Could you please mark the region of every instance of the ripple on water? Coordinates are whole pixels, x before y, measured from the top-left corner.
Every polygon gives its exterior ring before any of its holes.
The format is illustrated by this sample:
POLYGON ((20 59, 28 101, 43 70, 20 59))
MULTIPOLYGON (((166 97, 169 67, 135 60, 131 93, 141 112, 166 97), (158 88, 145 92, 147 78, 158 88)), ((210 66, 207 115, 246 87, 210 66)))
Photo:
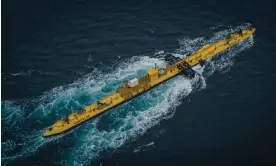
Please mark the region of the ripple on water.
MULTIPOLYGON (((115 150, 130 141, 130 142, 144 134, 147 130, 160 123, 162 120, 170 118, 174 115, 175 108, 181 103, 182 99, 189 95, 193 91, 204 89, 207 85, 206 78, 214 73, 214 71, 227 72, 233 64, 232 58, 240 52, 249 48, 254 44, 253 37, 242 42, 233 48, 219 56, 207 61, 205 65, 196 69, 197 73, 195 77, 191 79, 182 76, 176 77, 146 93, 122 105, 74 130, 74 140, 71 149, 61 152, 62 164, 69 165, 76 165, 85 164, 98 157, 101 152, 111 149, 115 150), (101 129, 101 116, 108 120, 108 125, 101 129)), ((155 53, 162 56, 158 58, 145 56, 134 57, 121 62, 108 73, 104 73, 97 69, 72 83, 72 84, 56 87, 40 96, 25 102, 26 106, 16 104, 14 101, 2 101, 2 122, 5 133, 9 133, 9 129, 16 127, 22 131, 17 139, 4 139, 2 143, 3 150, 2 157, 2 162, 6 163, 14 160, 20 157, 24 157, 37 152, 41 148, 49 143, 54 141, 59 143, 64 135, 48 139, 44 139, 41 135, 47 126, 53 122, 68 114, 71 107, 76 109, 98 100, 113 91, 120 86, 122 82, 131 78, 140 76, 156 64, 161 67, 167 64, 162 58, 163 50, 155 53), (38 127, 34 130, 30 130, 30 123, 34 123, 38 127), (11 153, 15 148, 19 149, 15 152, 11 153), (26 109, 34 108, 31 111, 26 109)), ((194 51, 204 44, 214 42, 227 36, 232 31, 228 29, 216 33, 211 39, 206 39, 202 37, 194 39, 184 38, 178 41, 180 46, 172 55, 179 56, 183 58, 185 54, 194 51)), ((249 27, 249 25, 232 28, 234 29, 249 27)), ((139 149, 147 149, 148 144, 139 149)), ((155 146, 149 145, 150 149, 155 146)))

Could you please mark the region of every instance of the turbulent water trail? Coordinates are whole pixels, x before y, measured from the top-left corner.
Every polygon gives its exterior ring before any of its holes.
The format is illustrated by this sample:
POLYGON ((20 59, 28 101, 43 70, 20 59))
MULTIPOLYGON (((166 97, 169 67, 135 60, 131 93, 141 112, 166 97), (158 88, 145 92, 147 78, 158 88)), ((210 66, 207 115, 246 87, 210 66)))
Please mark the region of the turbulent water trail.
MULTIPOLYGON (((54 88, 39 97, 22 101, 2 101, 2 162, 6 163, 15 160, 20 157, 25 157, 39 152, 39 148, 47 149, 47 145, 51 143, 62 144, 64 135, 48 139, 44 139, 41 135, 45 129, 55 121, 64 117, 68 114, 71 107, 76 109, 84 106, 96 101, 112 92, 122 84, 126 80, 144 75, 147 69, 151 68, 156 64, 159 66, 166 66, 166 62, 162 59, 163 51, 157 53, 160 58, 144 56, 134 57, 120 63, 109 71, 104 73, 97 69, 71 84, 54 88)), ((87 123, 67 134, 74 138, 71 146, 65 150, 61 151, 59 154, 63 159, 60 164, 69 165, 75 165, 86 164, 97 157, 103 151, 112 149, 115 150, 123 145, 127 142, 135 139, 142 135, 149 129, 156 125, 161 121, 173 117, 175 108, 181 103, 181 101, 193 91, 197 91, 206 87, 206 78, 212 74, 216 70, 223 72, 228 71, 233 64, 232 57, 252 46, 254 42, 252 37, 217 57, 210 60, 202 67, 196 69, 197 73, 195 77, 191 79, 181 76, 176 77, 140 96, 87 123)), ((216 33, 211 39, 207 40, 202 37, 194 39, 185 38, 179 41, 180 48, 171 54, 183 58, 185 54, 194 51, 204 44, 214 42, 227 36, 232 30, 225 30, 216 33)), ((233 30, 248 27, 248 25, 233 28, 233 30)))

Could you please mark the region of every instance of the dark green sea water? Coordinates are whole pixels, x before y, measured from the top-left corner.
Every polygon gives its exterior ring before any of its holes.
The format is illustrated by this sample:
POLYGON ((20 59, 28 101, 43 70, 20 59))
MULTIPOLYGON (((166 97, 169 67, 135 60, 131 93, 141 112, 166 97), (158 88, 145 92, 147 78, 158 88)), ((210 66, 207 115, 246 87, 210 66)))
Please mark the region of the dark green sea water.
POLYGON ((1 139, 1 161, 3 165, 137 165, 205 165, 210 166, 219 165, 276 165, 276 134, 276 108, 275 103, 276 55, 275 46, 276 14, 273 1, 214 1, 210 0, 202 1, 181 0, 175 1, 87 1, 83 0, 73 1, 52 0, 48 1, 36 1, 2 0, 2 83, 1 120, 2 126, 1 139), (45 129, 71 112, 70 107, 77 109, 94 102, 112 92, 128 79, 141 76, 156 64, 166 66, 163 55, 169 53, 182 58, 189 52, 197 50, 200 46, 225 38, 228 34, 241 28, 253 28, 257 28, 256 35, 207 62, 204 66, 198 69, 195 77, 191 78, 180 76, 173 79, 145 94, 81 126, 66 134, 47 139, 40 137, 45 129))

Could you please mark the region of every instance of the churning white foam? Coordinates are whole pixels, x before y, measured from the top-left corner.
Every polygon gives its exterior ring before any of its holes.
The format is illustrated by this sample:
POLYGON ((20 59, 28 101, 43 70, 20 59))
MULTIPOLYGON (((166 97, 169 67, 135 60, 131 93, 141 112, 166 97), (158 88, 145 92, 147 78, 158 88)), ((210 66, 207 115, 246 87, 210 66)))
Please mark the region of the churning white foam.
MULTIPOLYGON (((68 165, 75 164, 77 165, 89 163, 90 160, 98 156, 103 150, 116 149, 120 147, 130 140, 134 140, 145 133, 150 128, 156 125, 164 119, 167 119, 173 116, 175 108, 180 104, 182 99, 188 95, 193 90, 199 90, 206 87, 205 77, 203 75, 205 67, 209 69, 205 75, 211 75, 216 70, 224 72, 227 67, 231 67, 233 62, 232 57, 241 51, 251 47, 253 44, 253 40, 252 36, 249 40, 242 42, 237 46, 224 53, 216 61, 209 60, 205 66, 196 68, 197 75, 193 78, 189 79, 180 76, 167 82, 136 99, 112 111, 110 118, 113 118, 113 124, 119 124, 119 127, 111 125, 109 130, 104 130, 104 131, 97 129, 97 123, 88 124, 87 126, 83 128, 81 133, 79 136, 83 139, 76 139, 75 144, 75 149, 69 152, 67 163, 68 165), (122 112, 127 112, 127 115, 121 117, 122 112)), ((212 38, 206 41, 203 37, 195 39, 184 39, 179 41, 180 45, 180 49, 176 50, 176 54, 179 56, 189 52, 194 51, 204 44, 213 42, 225 37, 230 31, 226 30, 218 33, 212 38)), ((154 64, 154 60, 147 57, 140 58, 141 64, 150 61, 154 64)), ((158 55, 165 53, 160 51, 158 51, 158 55)), ((138 67, 133 70, 139 70, 139 65, 138 67)))
MULTIPOLYGON (((191 79, 181 76, 176 77, 144 94, 126 103, 72 131, 75 137, 72 147, 60 153, 65 159, 61 164, 70 165, 76 165, 87 164, 93 159, 99 156, 102 151, 109 150, 114 151, 129 141, 131 142, 145 133, 146 131, 159 123, 164 119, 171 118, 174 114, 175 108, 181 103, 182 99, 194 91, 202 89, 206 87, 206 78, 217 70, 223 72, 228 71, 233 64, 232 57, 236 55, 240 52, 249 48, 254 44, 253 37, 242 42, 224 53, 217 58, 210 60, 202 67, 196 69, 197 74, 191 79), (104 129, 99 128, 102 116, 108 119, 109 125, 104 129)), ((147 69, 152 68, 156 64, 161 67, 166 65, 166 62, 160 58, 156 58, 144 56, 134 57, 111 68, 110 72, 105 73, 98 69, 94 69, 94 71, 71 84, 54 88, 38 98, 30 101, 37 103, 33 112, 24 118, 22 107, 12 106, 17 113, 12 112, 7 112, 3 121, 8 124, 13 122, 12 118, 24 119, 24 123, 28 123, 28 120, 40 120, 46 123, 45 127, 55 121, 68 114, 71 107, 78 108, 89 104, 111 93, 125 81, 132 78, 141 76, 145 73, 147 69)), ((35 131, 26 131, 19 142, 10 140, 1 144, 7 147, 6 149, 12 149, 17 146, 21 147, 21 151, 12 156, 1 156, 5 159, 15 158, 19 156, 25 156, 36 151, 41 147, 52 141, 62 141, 63 134, 55 138, 47 139, 42 138, 41 135, 45 128, 35 131)), ((232 30, 225 30, 217 33, 211 39, 207 40, 202 37, 194 39, 185 38, 179 41, 180 48, 171 54, 182 58, 188 53, 194 51, 204 44, 214 42, 227 36, 232 30)), ((155 54, 164 54, 163 50, 155 54)), ((245 28, 241 26, 233 29, 245 28)))
POLYGON ((134 148, 133 152, 136 153, 137 153, 149 150, 150 149, 154 148, 154 142, 150 142, 150 143, 136 147, 137 148, 134 148))
POLYGON ((75 149, 69 153, 68 158, 69 165, 73 163, 78 164, 83 164, 84 160, 88 162, 92 159, 98 156, 101 151, 111 149, 115 149, 123 145, 131 138, 136 138, 144 134, 148 129, 157 124, 163 119, 167 119, 173 116, 175 107, 180 104, 180 99, 183 97, 188 95, 192 90, 190 81, 183 77, 178 77, 160 86, 148 93, 137 98, 132 101, 113 110, 112 112, 114 115, 110 117, 113 121, 108 131, 106 130, 100 130, 96 127, 96 122, 90 124, 79 130, 82 130, 80 135, 76 136, 83 139, 76 139, 75 144, 75 149))

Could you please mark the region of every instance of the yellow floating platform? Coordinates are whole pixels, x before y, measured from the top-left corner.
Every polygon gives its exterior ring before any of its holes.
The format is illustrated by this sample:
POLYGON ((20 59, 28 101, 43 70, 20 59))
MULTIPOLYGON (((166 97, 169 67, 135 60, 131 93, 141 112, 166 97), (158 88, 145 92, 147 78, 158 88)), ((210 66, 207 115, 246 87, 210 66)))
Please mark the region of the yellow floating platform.
POLYGON ((80 111, 70 114, 66 119, 60 120, 55 123, 49 128, 44 132, 43 137, 47 137, 57 135, 65 132, 70 130, 87 121, 127 101, 132 99, 137 96, 144 93, 160 83, 162 83, 179 74, 183 71, 197 65, 239 43, 239 42, 248 38, 255 32, 255 28, 251 29, 245 29, 233 34, 230 34, 228 38, 217 42, 213 44, 207 44, 202 47, 197 51, 183 59, 173 64, 169 65, 165 68, 159 69, 154 68, 147 71, 146 75, 140 78, 129 82, 122 85, 122 87, 118 89, 113 93, 99 101, 90 105, 85 107, 80 111))

